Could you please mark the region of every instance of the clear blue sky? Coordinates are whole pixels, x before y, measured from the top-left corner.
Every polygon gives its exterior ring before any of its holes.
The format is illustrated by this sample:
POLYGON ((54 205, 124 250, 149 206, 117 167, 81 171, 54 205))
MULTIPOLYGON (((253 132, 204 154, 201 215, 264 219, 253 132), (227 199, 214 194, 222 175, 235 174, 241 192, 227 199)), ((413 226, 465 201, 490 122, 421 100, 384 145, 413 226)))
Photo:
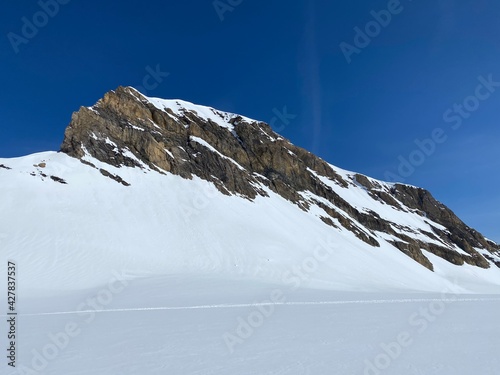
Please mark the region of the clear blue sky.
POLYGON ((500 86, 485 81, 500 81, 500 2, 493 0, 457 1, 449 0, 333 1, 306 1, 220 0, 216 11, 213 0, 155 1, 97 1, 59 0, 63 4, 43 10, 37 1, 6 2, 0 17, 1 103, 2 135, 0 139, 0 157, 13 157, 46 150, 58 150, 72 112, 92 104, 106 92, 120 85, 142 86, 150 68, 169 73, 168 77, 160 76, 161 82, 147 81, 148 95, 166 98, 179 98, 274 123, 274 128, 298 145, 308 149, 335 165, 382 179, 398 174, 402 181, 429 189, 440 200, 451 207, 464 221, 500 243, 500 197, 499 193, 500 139, 500 86), (440 143, 426 143, 428 156, 421 153, 415 141, 431 138, 433 134, 440 143), (407 161, 411 155, 414 170, 399 171, 401 155, 407 161), (282 112, 285 105, 290 118, 284 123, 276 113, 282 112), (35 31, 26 26, 26 21, 35 23, 35 31), (369 36, 359 36, 356 27, 369 36))

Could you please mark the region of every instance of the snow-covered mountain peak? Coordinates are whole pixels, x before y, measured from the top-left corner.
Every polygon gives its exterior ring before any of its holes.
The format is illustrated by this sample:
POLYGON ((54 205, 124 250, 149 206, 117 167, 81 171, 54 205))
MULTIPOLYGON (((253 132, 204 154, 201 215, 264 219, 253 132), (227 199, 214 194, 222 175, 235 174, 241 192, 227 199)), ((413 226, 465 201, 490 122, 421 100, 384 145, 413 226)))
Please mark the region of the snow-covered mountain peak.
MULTIPOLYGON (((403 285, 415 289, 436 289, 440 279, 467 275, 500 282, 500 247, 465 224, 426 190, 408 185, 388 183, 334 166, 276 134, 268 124, 218 110, 181 101, 149 98, 131 88, 121 87, 108 93, 92 107, 83 107, 71 117, 60 152, 31 155, 23 158, 0 160, 0 175, 6 189, 20 190, 20 200, 40 194, 47 196, 55 216, 41 228, 43 237, 54 226, 66 227, 66 222, 75 224, 68 232, 98 233, 91 252, 100 254, 102 240, 120 257, 124 248, 126 264, 154 261, 151 272, 157 272, 157 267, 167 267, 170 271, 209 272, 244 275, 250 278, 280 279, 292 259, 304 257, 318 238, 336 244, 336 255, 317 279, 321 285, 367 285, 352 278, 356 273, 370 274, 376 285, 403 285), (107 241, 119 235, 132 223, 141 231, 116 247, 107 241), (175 243, 175 249, 160 251, 157 246, 168 238, 175 243), (94 223, 110 230, 105 231, 91 223, 96 215, 106 221, 94 223), (430 279, 419 283, 426 273, 430 279), (182 243, 184 236, 192 239, 182 243)), ((36 220, 45 222, 46 205, 36 202, 26 215, 33 214, 36 220)), ((5 208, 5 212, 16 211, 15 206, 5 208)), ((61 243, 72 242, 70 236, 61 243)))
POLYGON ((241 122, 252 123, 260 122, 247 117, 232 113, 218 110, 214 108, 206 106, 194 104, 190 102, 178 99, 164 99, 153 97, 148 97, 131 87, 127 87, 124 89, 132 91, 141 101, 146 101, 154 105, 158 109, 166 112, 178 118, 184 116, 188 113, 191 113, 206 121, 210 120, 222 127, 234 130, 234 125, 241 122))

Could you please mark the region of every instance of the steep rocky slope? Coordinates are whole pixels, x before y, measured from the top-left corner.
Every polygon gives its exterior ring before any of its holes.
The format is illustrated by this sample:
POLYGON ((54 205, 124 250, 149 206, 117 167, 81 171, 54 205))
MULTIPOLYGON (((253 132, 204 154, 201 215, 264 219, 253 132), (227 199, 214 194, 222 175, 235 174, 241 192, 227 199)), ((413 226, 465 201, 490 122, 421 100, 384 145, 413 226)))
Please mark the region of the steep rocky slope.
MULTIPOLYGON (((500 267, 500 246, 486 239, 479 233, 465 224, 449 209, 434 199, 427 190, 407 185, 385 183, 362 175, 341 170, 303 149, 295 146, 272 130, 268 124, 232 114, 178 100, 164 100, 146 97, 131 87, 122 87, 108 93, 92 107, 83 107, 74 114, 66 131, 61 151, 93 167, 92 158, 115 167, 133 167, 162 174, 170 173, 189 179, 196 176, 213 183, 222 194, 239 196, 243 199, 254 200, 258 195, 266 197, 266 187, 304 210, 314 212, 326 225, 345 228, 355 234, 358 239, 376 248, 380 246, 380 241, 386 241, 432 271, 433 265, 424 252, 432 253, 456 265, 468 264, 483 268, 500 267)), ((118 174, 114 174, 100 166, 101 173, 124 185, 130 184, 118 174)))

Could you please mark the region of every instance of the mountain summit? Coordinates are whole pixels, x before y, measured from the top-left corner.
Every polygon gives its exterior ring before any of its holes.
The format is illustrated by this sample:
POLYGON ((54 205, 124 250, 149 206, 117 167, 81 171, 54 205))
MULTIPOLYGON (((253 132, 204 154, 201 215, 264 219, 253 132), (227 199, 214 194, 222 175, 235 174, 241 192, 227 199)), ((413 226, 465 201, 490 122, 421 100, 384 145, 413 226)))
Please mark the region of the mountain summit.
MULTIPOLYGON (((166 100, 146 97, 131 87, 120 87, 115 91, 109 92, 92 107, 83 107, 74 114, 66 131, 61 151, 93 167, 92 159, 117 168, 130 167, 147 172, 170 173, 190 180, 194 176, 213 183, 222 194, 254 200, 258 196, 269 197, 268 190, 276 193, 301 209, 318 217, 335 232, 349 231, 376 251, 384 242, 433 271, 433 265, 426 254, 434 254, 455 265, 468 264, 483 268, 500 267, 500 247, 463 223, 452 211, 434 199, 427 190, 403 184, 386 183, 355 173, 345 171, 331 165, 307 151, 295 146, 272 130, 268 124, 241 116, 178 100, 166 100)), ((99 172, 125 185, 130 185, 122 176, 110 172, 102 165, 99 172)))
POLYGON ((59 152, 45 152, 12 159, 0 159, 0 194, 11 198, 1 202, 0 239, 12 258, 22 263, 24 293, 37 295, 37 290, 81 290, 108 282, 110 270, 117 270, 133 277, 166 277, 170 275, 206 275, 224 280, 251 280, 255 283, 322 288, 344 291, 402 290, 437 291, 450 287, 461 292, 498 290, 500 283, 500 246, 466 225, 449 209, 434 199, 427 190, 403 184, 388 183, 336 167, 276 134, 267 123, 179 100, 166 100, 147 97, 130 87, 119 87, 90 107, 81 107, 72 117, 59 152))

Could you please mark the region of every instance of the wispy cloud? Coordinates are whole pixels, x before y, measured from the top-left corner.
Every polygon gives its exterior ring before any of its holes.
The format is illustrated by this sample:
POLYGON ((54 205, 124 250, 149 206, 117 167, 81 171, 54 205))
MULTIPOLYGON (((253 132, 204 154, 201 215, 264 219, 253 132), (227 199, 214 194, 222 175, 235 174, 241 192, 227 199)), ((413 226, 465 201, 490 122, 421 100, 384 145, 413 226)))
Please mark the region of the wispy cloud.
POLYGON ((455 0, 439 0, 437 3, 440 13, 440 18, 436 29, 436 33, 432 40, 431 44, 433 48, 437 48, 451 36, 456 28, 457 22, 457 13, 456 4, 455 0))
POLYGON ((303 57, 301 64, 302 73, 304 81, 304 92, 303 96, 304 100, 303 107, 310 115, 313 133, 313 142, 311 150, 314 154, 318 151, 319 143, 321 138, 322 116, 322 99, 319 64, 319 56, 317 44, 316 27, 316 11, 314 1, 309 1, 307 12, 307 21, 305 27, 305 32, 302 45, 303 57))

